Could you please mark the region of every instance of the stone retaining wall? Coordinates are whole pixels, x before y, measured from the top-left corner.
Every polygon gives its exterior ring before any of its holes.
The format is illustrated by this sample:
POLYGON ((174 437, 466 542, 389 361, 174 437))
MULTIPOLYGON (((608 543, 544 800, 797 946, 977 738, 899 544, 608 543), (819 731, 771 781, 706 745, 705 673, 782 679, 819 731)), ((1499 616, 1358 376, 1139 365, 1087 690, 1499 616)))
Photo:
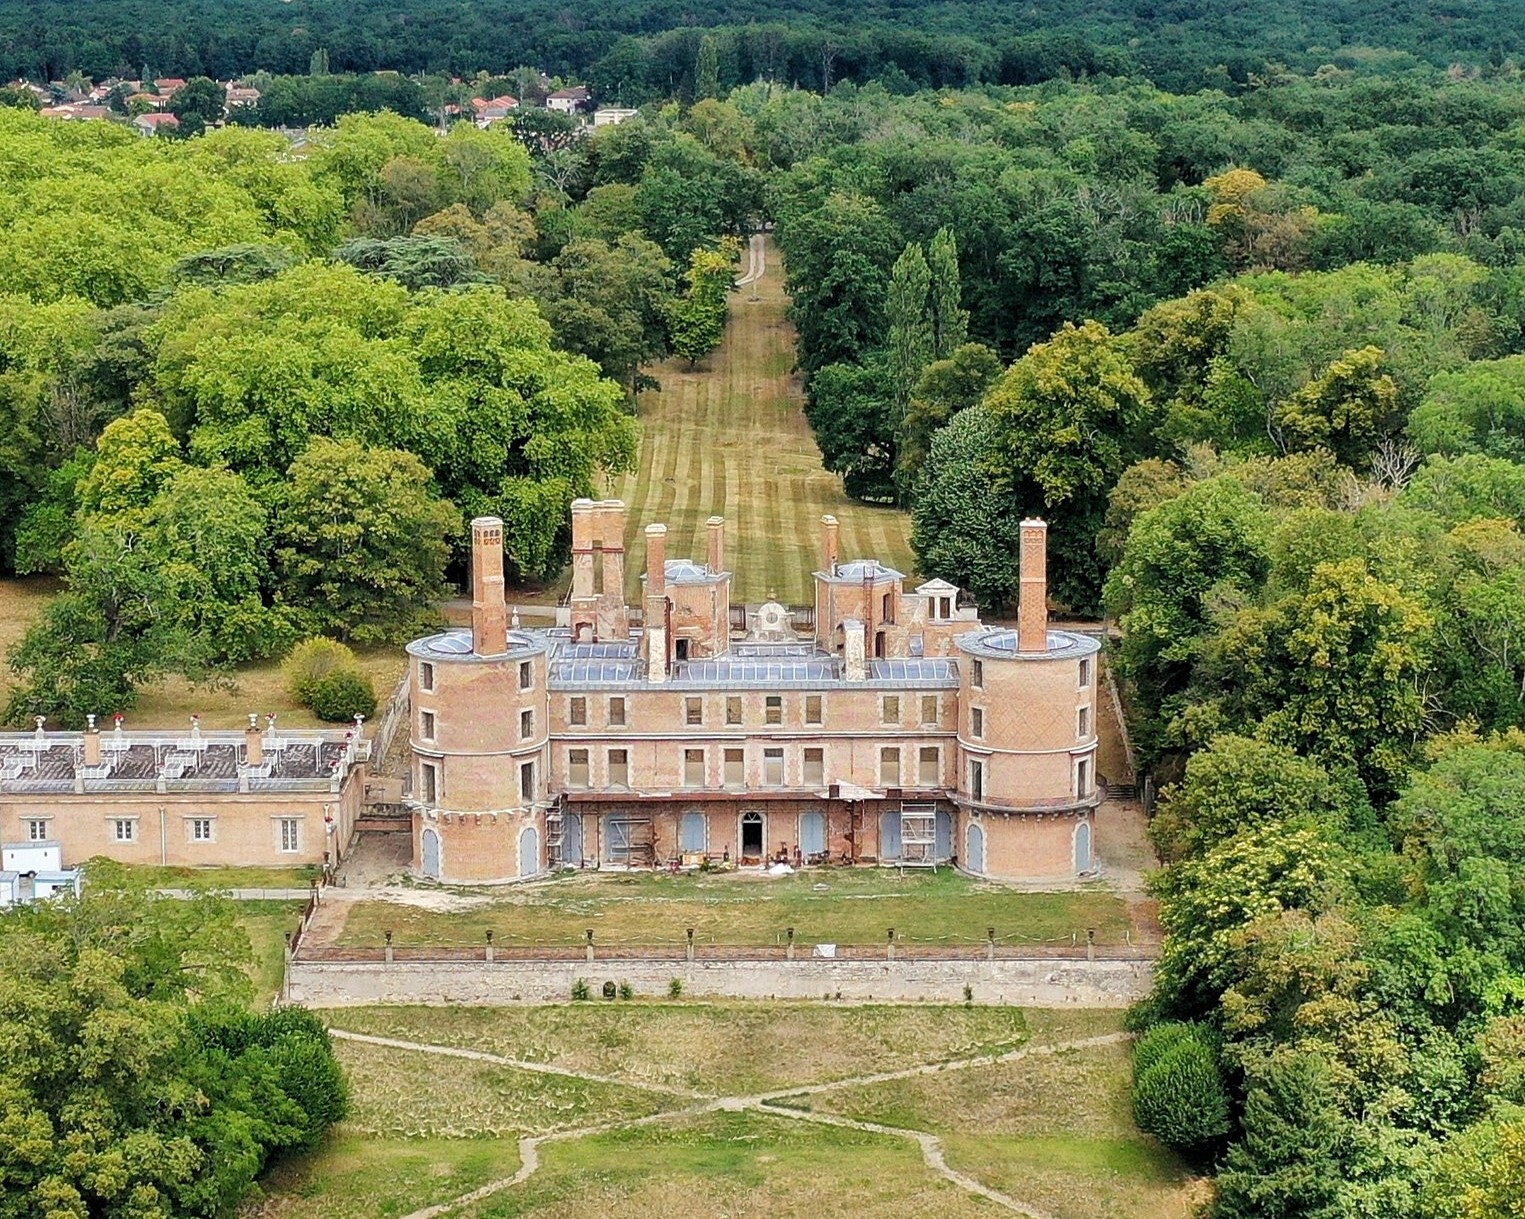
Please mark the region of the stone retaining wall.
POLYGON ((809 960, 786 962, 754 961, 434 962, 289 962, 286 998, 291 1002, 319 1007, 391 1003, 493 1005, 568 1001, 575 981, 585 980, 596 998, 607 981, 630 984, 639 997, 665 997, 674 978, 682 981, 684 996, 703 997, 962 1002, 969 986, 974 1002, 1042 1007, 1122 1008, 1147 995, 1153 980, 1153 964, 1145 961, 972 960, 963 961, 809 960))

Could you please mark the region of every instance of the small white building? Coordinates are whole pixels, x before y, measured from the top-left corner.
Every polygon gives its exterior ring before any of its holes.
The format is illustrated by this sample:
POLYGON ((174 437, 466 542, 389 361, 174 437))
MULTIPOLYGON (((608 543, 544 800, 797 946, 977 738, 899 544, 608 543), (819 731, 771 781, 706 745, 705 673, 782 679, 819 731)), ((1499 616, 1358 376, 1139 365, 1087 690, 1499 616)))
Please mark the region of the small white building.
POLYGON ((81 887, 80 869, 65 869, 62 865, 62 846, 57 841, 38 841, 34 842, 0 845, 0 910, 69 892, 78 897, 81 887))
POLYGON ((594 128, 616 125, 636 115, 638 111, 633 108, 605 107, 594 110, 593 119, 594 128))

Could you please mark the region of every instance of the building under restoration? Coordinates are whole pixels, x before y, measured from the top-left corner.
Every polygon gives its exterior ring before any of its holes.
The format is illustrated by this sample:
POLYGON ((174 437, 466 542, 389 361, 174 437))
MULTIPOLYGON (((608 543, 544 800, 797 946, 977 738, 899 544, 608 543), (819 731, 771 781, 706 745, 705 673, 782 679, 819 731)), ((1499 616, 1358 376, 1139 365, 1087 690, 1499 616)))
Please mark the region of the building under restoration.
POLYGON ((472 628, 431 635, 410 643, 413 862, 420 875, 449 882, 501 881, 563 868, 832 862, 921 864, 952 863, 975 875, 1019 879, 1075 876, 1093 868, 1093 818, 1101 795, 1097 773, 1097 641, 1047 626, 1044 522, 1022 522, 1018 627, 984 627, 953 586, 936 580, 907 591, 902 574, 871 558, 841 559, 837 521, 824 516, 812 618, 798 630, 784 607, 767 603, 733 630, 723 519, 710 518, 705 559, 668 558, 666 526, 647 525, 642 605, 625 604, 625 505, 581 499, 572 505, 573 588, 564 621, 552 629, 522 629, 509 619, 504 590, 501 520, 480 517, 472 523, 472 628))

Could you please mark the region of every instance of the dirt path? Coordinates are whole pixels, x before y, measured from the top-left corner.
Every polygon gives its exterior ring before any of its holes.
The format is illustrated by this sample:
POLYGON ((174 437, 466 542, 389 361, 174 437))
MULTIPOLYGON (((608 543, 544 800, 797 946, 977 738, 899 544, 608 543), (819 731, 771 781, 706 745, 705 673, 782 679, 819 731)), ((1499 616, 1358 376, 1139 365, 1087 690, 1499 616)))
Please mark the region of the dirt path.
POLYGON ((785 1101, 855 1086, 866 1086, 958 1070, 1014 1062, 1024 1058, 1103 1046, 1130 1040, 1128 1033, 1113 1033, 1035 1046, 1027 1045, 1008 1052, 919 1065, 894 1071, 871 1073, 765 1093, 717 1095, 665 1085, 652 1084, 465 1049, 368 1035, 335 1028, 329 1030, 335 1038, 391 1048, 499 1064, 519 1069, 683 1097, 697 1103, 640 1118, 597 1124, 521 1138, 518 1145, 521 1164, 514 1176, 490 1182, 460 1197, 412 1212, 403 1219, 435 1219, 527 1181, 540 1169, 540 1148, 547 1143, 586 1137, 714 1112, 750 1112, 915 1141, 928 1168, 957 1187, 1029 1219, 1051 1219, 1048 1213, 985 1185, 976 1178, 951 1168, 946 1162, 941 1138, 931 1132, 879 1124, 834 1114, 798 1109, 785 1101))

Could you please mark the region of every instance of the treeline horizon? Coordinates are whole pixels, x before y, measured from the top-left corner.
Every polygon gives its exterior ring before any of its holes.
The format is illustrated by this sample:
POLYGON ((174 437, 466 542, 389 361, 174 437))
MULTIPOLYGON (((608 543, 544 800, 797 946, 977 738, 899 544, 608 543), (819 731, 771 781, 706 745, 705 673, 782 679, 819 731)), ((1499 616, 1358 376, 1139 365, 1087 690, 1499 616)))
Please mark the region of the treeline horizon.
POLYGON ((125 0, 0 2, 0 78, 60 79, 77 70, 89 76, 234 77, 258 71, 301 75, 321 48, 333 72, 476 73, 532 64, 553 75, 583 78, 611 100, 638 103, 689 90, 698 43, 707 35, 718 41, 721 85, 766 79, 813 89, 877 79, 905 88, 1032 84, 1055 78, 1098 75, 1143 77, 1175 91, 1244 86, 1270 71, 1312 71, 1323 64, 1382 71, 1429 65, 1499 70, 1525 50, 1525 35, 1502 0, 1457 0, 1441 21, 1422 0, 1397 0, 1383 7, 1295 0, 1225 5, 1188 0, 1154 4, 1141 0, 1059 0, 1043 9, 979 0, 908 7, 886 0, 850 8, 827 0, 789 0, 785 6, 730 0, 693 13, 659 0, 586 8, 575 15, 545 0, 496 0, 472 5, 440 0, 404 13, 388 0, 248 0, 202 3, 174 0, 147 9, 125 0))

